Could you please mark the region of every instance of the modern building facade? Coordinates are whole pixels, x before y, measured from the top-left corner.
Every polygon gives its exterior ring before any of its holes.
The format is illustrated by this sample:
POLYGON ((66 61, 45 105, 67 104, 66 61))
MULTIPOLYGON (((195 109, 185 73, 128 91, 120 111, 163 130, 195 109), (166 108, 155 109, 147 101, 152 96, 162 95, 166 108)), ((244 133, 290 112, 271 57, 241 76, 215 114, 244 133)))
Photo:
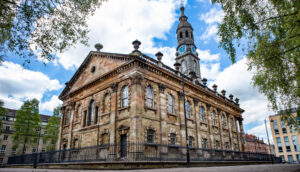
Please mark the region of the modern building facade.
MULTIPOLYGON (((12 136, 15 131, 13 128, 16 114, 17 110, 9 109, 7 109, 8 113, 2 119, 2 131, 0 137, 0 143, 1 147, 0 154, 0 163, 1 165, 6 163, 9 155, 10 156, 15 155, 21 152, 23 147, 21 145, 21 147, 17 149, 13 149, 13 140, 12 136)), ((46 151, 46 146, 52 143, 44 142, 42 138, 44 132, 43 128, 47 123, 50 116, 40 114, 40 117, 42 121, 42 127, 40 131, 41 133, 41 137, 39 138, 39 142, 38 147, 36 146, 31 146, 27 144, 25 151, 26 154, 37 152, 42 152, 46 151)))
POLYGON ((251 134, 245 134, 245 151, 248 152, 257 153, 274 154, 273 145, 269 145, 265 143, 263 139, 258 139, 260 138, 256 136, 251 134))
MULTIPOLYGON (((281 159, 287 162, 299 162, 300 160, 300 144, 299 139, 300 141, 300 135, 297 131, 294 126, 289 126, 285 121, 280 118, 280 113, 277 114, 269 116, 269 119, 272 133, 273 141, 274 143, 276 156, 282 157, 281 158, 281 159)), ((296 115, 296 111, 295 108, 292 112, 295 117, 296 115)), ((299 120, 298 117, 297 120, 299 120)))
MULTIPOLYGON (((201 78, 200 67, 200 58, 196 51, 196 45, 194 44, 193 29, 182 7, 178 27, 176 32, 178 43, 175 61, 181 65, 177 71, 162 63, 163 54, 158 52, 155 60, 138 50, 141 43, 137 40, 133 42, 134 50, 128 54, 121 54, 102 52, 102 44, 95 44, 97 51, 91 51, 66 86, 59 97, 63 102, 60 132, 57 146, 58 150, 84 147, 105 144, 121 143, 122 146, 133 142, 183 146, 188 142, 190 147, 243 151, 244 149, 242 115, 244 110, 239 107, 239 100, 231 95, 227 99, 225 89, 218 93, 216 84, 212 89, 207 87, 205 78, 201 78), (188 136, 185 135, 185 118, 187 122, 188 136), (184 94, 182 88, 182 78, 184 78, 184 94)), ((167 153, 168 148, 159 150, 161 154, 167 153)), ((121 147, 120 156, 125 151, 126 147, 121 147)))

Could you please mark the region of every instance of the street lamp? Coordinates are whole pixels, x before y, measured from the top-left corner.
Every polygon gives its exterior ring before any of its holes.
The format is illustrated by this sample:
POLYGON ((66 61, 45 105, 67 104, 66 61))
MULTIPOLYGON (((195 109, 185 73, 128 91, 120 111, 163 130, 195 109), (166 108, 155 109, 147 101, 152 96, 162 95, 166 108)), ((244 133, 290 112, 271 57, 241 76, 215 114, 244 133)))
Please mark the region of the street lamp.
MULTIPOLYGON (((185 108, 186 104, 185 99, 184 82, 185 84, 184 80, 184 76, 179 70, 179 69, 181 65, 181 64, 177 62, 174 64, 175 70, 176 68, 176 73, 180 75, 182 80, 182 87, 183 99, 184 103, 183 108, 184 106, 184 111, 185 127, 186 143, 186 147, 187 151, 186 155, 187 159, 187 167, 190 167, 190 157, 189 146, 188 131, 187 127, 186 110, 186 106, 185 108)), ((191 71, 190 74, 193 74, 191 71)))

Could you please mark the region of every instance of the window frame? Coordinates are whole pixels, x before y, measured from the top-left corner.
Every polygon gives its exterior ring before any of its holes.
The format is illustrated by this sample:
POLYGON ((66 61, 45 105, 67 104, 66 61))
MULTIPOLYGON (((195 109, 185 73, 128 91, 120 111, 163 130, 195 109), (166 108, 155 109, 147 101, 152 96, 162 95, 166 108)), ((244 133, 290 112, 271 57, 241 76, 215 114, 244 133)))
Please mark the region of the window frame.
POLYGON ((146 88, 146 107, 150 108, 154 108, 154 94, 153 89, 151 85, 148 85, 146 88))
POLYGON ((129 107, 129 87, 130 86, 127 85, 123 86, 123 87, 121 91, 121 107, 124 108, 129 107))

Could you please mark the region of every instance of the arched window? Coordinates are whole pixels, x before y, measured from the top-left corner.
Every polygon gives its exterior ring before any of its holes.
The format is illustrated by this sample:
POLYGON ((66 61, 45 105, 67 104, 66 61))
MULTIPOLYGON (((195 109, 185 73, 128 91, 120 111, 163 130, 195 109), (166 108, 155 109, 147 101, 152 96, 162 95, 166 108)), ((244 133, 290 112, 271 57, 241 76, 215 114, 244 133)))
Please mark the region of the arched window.
POLYGON ((65 125, 69 125, 70 123, 70 119, 71 113, 70 115, 70 110, 68 110, 65 118, 65 125))
POLYGON ((193 32, 191 32, 191 37, 193 40, 193 32))
POLYGON ((185 31, 185 36, 188 37, 189 37, 188 31, 185 31))
POLYGON ((86 121, 87 115, 87 111, 84 111, 83 124, 84 128, 86 125, 86 121))
POLYGON ((216 120, 216 116, 215 111, 212 111, 212 124, 215 125, 216 125, 217 121, 216 120))
POLYGON ((110 110, 110 106, 109 108, 110 104, 110 101, 109 103, 110 99, 109 95, 110 94, 106 93, 103 100, 104 100, 103 103, 103 113, 108 113, 110 110))
POLYGON ((208 142, 206 138, 203 138, 202 141, 202 148, 206 149, 208 146, 207 147, 208 143, 208 142))
POLYGON ((180 38, 184 37, 183 36, 181 31, 180 34, 180 38))
POLYGON ((187 62, 184 60, 181 61, 182 69, 183 74, 186 70, 187 68, 187 62))
POLYGON ((154 137, 155 131, 151 129, 148 129, 147 132, 147 143, 154 143, 154 137))
POLYGON ((121 93, 122 95, 121 94, 122 100, 122 107, 128 107, 129 103, 128 97, 129 91, 128 86, 124 86, 121 93))
POLYGON ((146 106, 150 108, 153 108, 153 90, 151 86, 149 86, 151 85, 147 86, 146 91, 146 106))
POLYGON ((239 122, 240 121, 236 120, 237 131, 240 132, 240 127, 239 122))
POLYGON ((189 101, 186 101, 185 108, 186 112, 186 116, 187 118, 191 118, 191 112, 190 105, 189 101))
POLYGON ((230 118, 230 122, 231 130, 235 129, 234 128, 234 125, 233 120, 234 119, 230 118))
POLYGON ((172 95, 168 94, 168 112, 169 114, 173 114, 174 112, 174 99, 172 95))
POLYGON ((188 142, 189 146, 193 147, 194 145, 194 138, 191 136, 188 137, 188 142))
POLYGON ((175 145, 176 143, 176 134, 174 133, 170 133, 170 143, 171 145, 175 145))
POLYGON ((221 116, 221 120, 222 122, 223 128, 225 128, 227 124, 226 123, 226 118, 224 114, 221 116))
POLYGON ((95 111, 94 106, 94 100, 92 100, 90 101, 89 110, 88 121, 88 125, 90 125, 94 123, 94 109, 95 111))
POLYGON ((202 105, 200 108, 200 117, 202 122, 206 122, 206 120, 204 112, 204 108, 202 105))

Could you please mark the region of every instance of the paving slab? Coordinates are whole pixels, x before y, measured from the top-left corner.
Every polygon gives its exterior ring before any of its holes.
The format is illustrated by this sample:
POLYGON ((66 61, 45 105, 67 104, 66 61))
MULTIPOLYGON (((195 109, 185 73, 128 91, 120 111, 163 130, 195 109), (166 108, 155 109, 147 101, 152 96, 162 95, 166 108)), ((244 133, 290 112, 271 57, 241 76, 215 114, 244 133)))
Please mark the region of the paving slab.
POLYGON ((208 167, 202 167, 180 168, 175 168, 153 169, 149 169, 127 170, 78 170, 74 169, 70 170, 50 169, 40 169, 18 168, 0 168, 0 172, 93 172, 97 171, 104 172, 114 172, 118 171, 125 172, 123 171, 136 172, 300 172, 300 164, 269 164, 267 165, 256 165, 234 166, 230 166, 208 167))

